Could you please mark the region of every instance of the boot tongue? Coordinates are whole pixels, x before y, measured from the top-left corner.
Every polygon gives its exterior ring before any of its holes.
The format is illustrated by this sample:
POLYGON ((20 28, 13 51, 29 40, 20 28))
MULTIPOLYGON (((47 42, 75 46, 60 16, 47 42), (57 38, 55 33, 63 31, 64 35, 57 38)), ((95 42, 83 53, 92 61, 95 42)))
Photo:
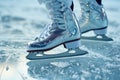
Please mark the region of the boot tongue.
POLYGON ((41 38, 45 39, 44 38, 44 37, 47 33, 52 34, 63 34, 61 33, 65 31, 65 29, 60 29, 62 28, 57 25, 59 24, 53 23, 48 25, 44 28, 44 31, 46 32, 41 32, 41 33, 37 38, 36 36, 35 41, 41 41, 41 38), (45 35, 40 35, 43 34, 45 35))
POLYGON ((65 25, 66 24, 58 23, 53 23, 52 26, 53 31, 55 29, 59 30, 57 29, 62 30, 66 30, 65 25))
MULTIPOLYGON (((80 3, 83 14, 85 13, 83 12, 87 13, 85 12, 90 13, 91 10, 95 11, 94 10, 102 12, 101 11, 102 6, 103 7, 101 3, 101 5, 99 4, 100 2, 99 3, 95 0, 80 0, 80 3)), ((99 1, 100 0, 98 0, 98 1, 99 1)))

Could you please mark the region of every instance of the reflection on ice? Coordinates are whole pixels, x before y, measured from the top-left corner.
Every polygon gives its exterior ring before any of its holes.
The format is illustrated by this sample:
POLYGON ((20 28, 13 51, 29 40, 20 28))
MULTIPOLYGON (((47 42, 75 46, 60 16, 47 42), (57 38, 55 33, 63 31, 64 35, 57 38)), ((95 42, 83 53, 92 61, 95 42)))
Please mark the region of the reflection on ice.
MULTIPOLYGON (((27 64, 28 68, 27 71, 28 69, 28 74, 33 78, 37 80, 111 80, 106 78, 108 78, 113 74, 116 72, 111 73, 111 71, 108 67, 107 65, 106 67, 106 63, 110 61, 105 61, 101 59, 101 60, 93 58, 94 59, 90 58, 82 57, 78 59, 73 58, 69 60, 67 60, 61 61, 63 60, 55 61, 29 61, 27 64)), ((113 75, 112 77, 114 77, 113 75)))
POLYGON ((29 66, 28 69, 28 74, 32 77, 37 79, 37 80, 41 79, 46 80, 80 80, 81 71, 80 68, 76 68, 79 67, 79 64, 73 63, 63 62, 65 63, 61 62, 59 62, 53 63, 55 62, 51 63, 53 62, 40 64, 39 62, 30 61, 32 62, 28 62, 27 65, 29 66), (59 66, 54 64, 61 64, 59 66), (65 65, 66 63, 66 67, 65 65))

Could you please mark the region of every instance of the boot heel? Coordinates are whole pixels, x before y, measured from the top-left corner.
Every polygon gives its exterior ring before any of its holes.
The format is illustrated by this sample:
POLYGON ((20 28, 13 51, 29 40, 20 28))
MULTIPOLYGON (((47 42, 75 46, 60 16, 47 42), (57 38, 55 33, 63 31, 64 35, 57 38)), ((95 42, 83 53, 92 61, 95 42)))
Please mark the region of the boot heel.
POLYGON ((76 40, 78 41, 75 41, 64 43, 64 47, 68 49, 75 49, 80 47, 80 40, 76 40))
POLYGON ((107 33, 107 28, 102 28, 104 29, 94 30, 94 33, 97 35, 102 35, 107 33))

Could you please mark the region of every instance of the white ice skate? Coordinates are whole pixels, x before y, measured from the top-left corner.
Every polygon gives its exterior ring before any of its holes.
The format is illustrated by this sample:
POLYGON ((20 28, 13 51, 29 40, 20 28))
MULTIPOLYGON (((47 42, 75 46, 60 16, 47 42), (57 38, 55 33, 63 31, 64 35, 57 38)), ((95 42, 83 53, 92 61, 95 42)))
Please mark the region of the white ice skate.
POLYGON ((87 32, 90 31, 95 31, 93 32, 97 35, 93 37, 86 37, 84 36, 83 38, 83 36, 80 38, 85 39, 95 40, 106 41, 112 41, 112 39, 106 36, 108 24, 108 21, 105 11, 103 7, 103 5, 98 4, 96 0, 79 0, 81 8, 81 14, 82 14, 80 19, 79 21, 81 29, 81 32, 82 34, 87 32))
POLYGON ((28 56, 27 57, 27 58, 32 60, 41 59, 45 59, 54 58, 65 57, 81 55, 85 54, 88 52, 79 49, 80 45, 79 44, 80 36, 80 32, 79 27, 76 22, 73 15, 71 10, 69 6, 69 2, 71 5, 70 0, 44 0, 43 2, 46 4, 47 10, 48 8, 51 16, 52 24, 45 27, 45 29, 41 34, 40 36, 35 39, 35 41, 30 42, 28 45, 28 50, 26 51, 30 52, 28 56), (60 45, 62 44, 69 50, 67 51, 72 50, 74 50, 78 52, 79 53, 71 54, 67 52, 59 54, 52 55, 48 55, 44 54, 44 52, 52 49, 60 45), (40 56, 36 56, 37 53, 38 55, 38 53, 42 55, 40 56))

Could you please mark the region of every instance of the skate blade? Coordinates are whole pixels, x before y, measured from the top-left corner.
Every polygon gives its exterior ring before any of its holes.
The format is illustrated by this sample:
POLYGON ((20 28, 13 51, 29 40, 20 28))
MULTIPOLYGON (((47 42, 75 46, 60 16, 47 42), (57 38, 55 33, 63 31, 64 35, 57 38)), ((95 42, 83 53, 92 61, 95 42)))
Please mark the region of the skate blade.
POLYGON ((52 60, 58 59, 71 58, 71 57, 80 56, 87 54, 89 52, 87 52, 83 50, 79 50, 81 49, 77 50, 76 50, 73 54, 71 50, 71 52, 69 51, 64 52, 62 53, 56 54, 52 54, 46 55, 48 54, 44 55, 40 56, 42 55, 38 56, 36 55, 40 52, 37 53, 36 51, 36 53, 32 52, 27 55, 26 58, 30 60, 47 60, 54 59, 52 60))
POLYGON ((87 40, 91 40, 100 41, 113 41, 113 39, 106 36, 102 37, 98 38, 100 37, 94 36, 91 37, 81 36, 81 39, 87 40))

